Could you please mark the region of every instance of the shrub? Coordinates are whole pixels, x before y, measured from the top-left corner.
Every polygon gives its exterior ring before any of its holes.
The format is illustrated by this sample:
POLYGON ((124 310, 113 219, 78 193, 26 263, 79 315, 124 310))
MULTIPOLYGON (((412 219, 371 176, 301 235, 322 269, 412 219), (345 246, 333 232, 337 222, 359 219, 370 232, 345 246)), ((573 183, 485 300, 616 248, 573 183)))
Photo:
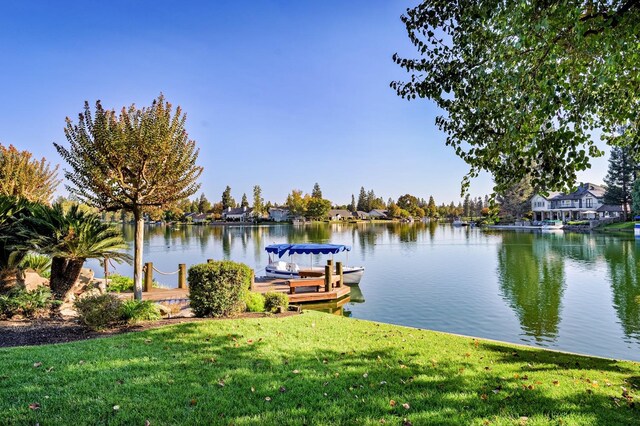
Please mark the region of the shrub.
POLYGON ((208 263, 195 265, 189 268, 188 275, 190 305, 195 315, 201 317, 217 317, 233 315, 244 310, 244 297, 250 286, 252 270, 246 265, 229 261, 217 261, 208 263))
POLYGON ((44 286, 40 286, 34 290, 28 291, 22 288, 18 288, 14 289, 7 294, 0 296, 0 318, 10 318, 19 314, 29 318, 40 316, 50 312, 51 308, 58 306, 60 302, 53 300, 51 292, 49 288, 44 286))
POLYGON ((102 294, 100 295, 88 296, 77 300, 74 304, 74 306, 78 313, 80 320, 91 329, 96 330, 107 328, 122 322, 122 301, 116 296, 112 294, 102 294))
POLYGON ((46 278, 50 277, 52 258, 45 255, 41 255, 33 253, 30 253, 25 256, 20 265, 24 269, 32 269, 42 277, 46 278))
MULTIPOLYGON (((110 274, 108 280, 107 291, 120 293, 121 292, 133 291, 134 286, 134 282, 133 278, 117 274, 110 274)), ((159 283, 155 279, 152 283, 152 287, 157 288, 159 287, 159 283)))
POLYGON ((261 293, 251 292, 247 292, 244 299, 246 306, 246 310, 249 312, 265 312, 265 297, 261 293))
POLYGON ((266 312, 276 313, 280 305, 283 310, 287 311, 289 303, 288 298, 286 294, 278 292, 268 292, 264 294, 265 301, 264 303, 266 312))
POLYGON ((161 319, 161 314, 157 305, 153 302, 148 300, 144 301, 132 300, 127 300, 122 303, 121 312, 121 316, 123 320, 132 323, 143 321, 153 321, 161 319))

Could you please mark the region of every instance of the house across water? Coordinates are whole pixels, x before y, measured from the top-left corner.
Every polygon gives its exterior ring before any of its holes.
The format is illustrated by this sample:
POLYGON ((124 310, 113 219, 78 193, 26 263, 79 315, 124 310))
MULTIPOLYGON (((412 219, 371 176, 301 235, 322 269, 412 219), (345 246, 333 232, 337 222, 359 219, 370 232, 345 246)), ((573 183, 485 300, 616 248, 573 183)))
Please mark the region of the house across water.
POLYGON ((534 221, 551 220, 562 220, 564 221, 598 219, 619 217, 623 216, 623 206, 606 204, 604 202, 605 187, 590 183, 581 183, 576 191, 566 194, 558 192, 550 192, 546 197, 540 194, 536 194, 531 200, 531 205, 534 221))

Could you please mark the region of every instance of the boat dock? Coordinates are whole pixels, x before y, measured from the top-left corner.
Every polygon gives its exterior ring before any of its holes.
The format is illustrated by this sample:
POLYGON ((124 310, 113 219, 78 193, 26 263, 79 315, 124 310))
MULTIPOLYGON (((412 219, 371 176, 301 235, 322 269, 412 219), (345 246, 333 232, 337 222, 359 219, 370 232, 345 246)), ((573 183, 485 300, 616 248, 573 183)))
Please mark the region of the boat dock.
MULTIPOLYGON (((339 275, 333 275, 330 280, 325 280, 325 276, 317 277, 285 280, 280 278, 257 277, 252 284, 252 290, 259 293, 274 292, 286 293, 289 299, 289 303, 293 304, 310 302, 315 303, 329 302, 339 300, 350 294, 350 287, 342 283, 339 275)), ((143 300, 150 300, 156 302, 184 302, 188 300, 189 291, 188 288, 151 288, 142 293, 143 300)), ((133 292, 124 292, 116 294, 123 300, 133 299, 133 292)))

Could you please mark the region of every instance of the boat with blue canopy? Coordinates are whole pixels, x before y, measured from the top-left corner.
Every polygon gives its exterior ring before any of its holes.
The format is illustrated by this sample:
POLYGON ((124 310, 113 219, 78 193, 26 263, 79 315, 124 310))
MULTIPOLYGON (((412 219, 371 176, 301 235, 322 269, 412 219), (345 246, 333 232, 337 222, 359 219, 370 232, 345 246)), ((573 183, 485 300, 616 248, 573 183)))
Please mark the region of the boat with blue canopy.
MULTIPOLYGON (((307 268, 301 268, 294 260, 294 255, 310 255, 312 260, 312 255, 334 255, 344 252, 348 253, 351 249, 349 245, 304 243, 302 244, 274 244, 264 247, 269 255, 269 264, 265 267, 266 276, 274 278, 293 279, 309 277, 316 277, 324 274, 324 267, 315 267, 311 265, 307 268), (289 256, 288 262, 279 259, 285 256, 289 256)), ((347 284, 359 284, 364 272, 364 267, 357 267, 343 266, 343 272, 344 282, 347 284)))

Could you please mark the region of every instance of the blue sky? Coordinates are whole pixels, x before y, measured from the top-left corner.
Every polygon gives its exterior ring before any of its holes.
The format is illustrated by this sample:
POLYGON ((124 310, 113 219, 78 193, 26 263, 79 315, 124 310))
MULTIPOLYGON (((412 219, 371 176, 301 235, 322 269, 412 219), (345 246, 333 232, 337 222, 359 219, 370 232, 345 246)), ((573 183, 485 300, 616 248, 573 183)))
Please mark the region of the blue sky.
MULTIPOLYGON (((65 116, 76 118, 86 99, 92 104, 99 98, 107 108, 118 108, 133 103, 145 107, 160 93, 187 112, 187 130, 200 148, 199 164, 206 168, 201 179, 203 193, 214 202, 229 184, 237 201, 259 183, 266 199, 280 203, 294 187, 309 192, 318 181, 325 196, 335 203, 348 203, 363 185, 385 199, 409 193, 426 198, 433 194, 437 203, 459 199, 460 182, 468 167, 444 143, 444 136, 433 123, 439 110, 429 101, 403 101, 389 87, 389 81, 407 77, 391 60, 392 53, 414 54, 399 16, 418 2, 397 0, 326 1, 318 2, 262 0, 251 2, 223 1, 208 2, 138 1, 85 2, 4 0, 0 18, 0 142, 28 150, 55 163, 62 163, 51 142, 66 143, 63 132, 65 116)), ((579 178, 600 183, 606 172, 606 158, 595 160, 593 169, 579 178)), ((471 193, 475 196, 491 192, 492 182, 487 175, 472 181, 471 193)))

